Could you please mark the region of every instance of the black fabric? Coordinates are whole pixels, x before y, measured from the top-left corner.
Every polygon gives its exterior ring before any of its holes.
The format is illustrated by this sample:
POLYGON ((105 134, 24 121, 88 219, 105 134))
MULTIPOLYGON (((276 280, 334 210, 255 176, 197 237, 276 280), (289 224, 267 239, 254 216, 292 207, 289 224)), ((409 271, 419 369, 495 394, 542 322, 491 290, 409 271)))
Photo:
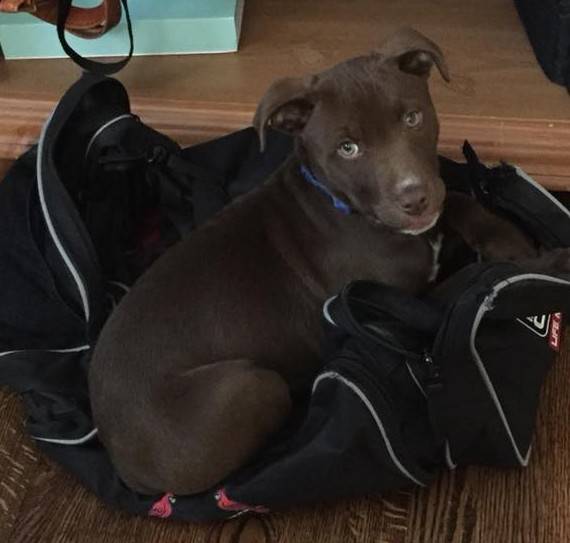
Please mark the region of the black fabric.
POLYGON ((439 303, 446 300, 446 314, 433 346, 433 357, 440 369, 443 385, 430 396, 440 430, 446 437, 453 462, 458 465, 479 464, 507 466, 525 465, 533 431, 539 391, 546 373, 557 352, 550 343, 551 336, 555 331, 549 327, 542 336, 523 324, 524 319, 539 316, 551 320, 557 312, 568 313, 570 302, 568 277, 555 277, 533 274, 513 264, 478 264, 469 266, 435 290, 429 297, 439 303), (514 445, 508 438, 507 424, 513 433, 514 445), (521 454, 518 458, 515 446, 521 454), (493 397, 495 393, 499 408, 493 397))
POLYGON ((0 287, 2 291, 0 309, 0 352, 25 349, 57 348, 72 346, 84 342, 84 321, 80 313, 66 302, 50 270, 50 263, 57 257, 43 219, 38 211, 39 205, 36 183, 36 150, 32 149, 20 158, 0 184, 0 259, 0 287), (45 338, 56 338, 53 343, 45 338))
POLYGON ((532 0, 515 0, 517 9, 537 58, 546 75, 553 81, 570 88, 570 2, 566 0, 543 0, 539 2, 532 0))
MULTIPOLYGON (((43 451, 77 476, 78 480, 107 503, 135 514, 190 520, 222 519, 248 511, 260 513, 300 504, 429 484, 439 470, 456 465, 481 464, 510 466, 526 464, 541 384, 559 345, 562 313, 570 313, 570 278, 531 274, 514 264, 480 264, 466 247, 444 247, 447 263, 439 283, 422 300, 373 281, 357 281, 347 286, 323 307, 325 333, 321 369, 310 394, 297 398, 293 416, 285 426, 251 462, 209 491, 193 496, 144 496, 131 491, 121 482, 96 434, 91 420, 86 376, 91 353, 102 325, 130 286, 154 259, 237 197, 260 185, 291 153, 291 138, 270 131, 263 155, 252 127, 182 151, 173 141, 142 123, 130 110, 128 96, 119 81, 86 74, 65 94, 43 131, 39 145, 19 158, 0 186, 0 381, 22 394, 28 416, 28 430, 43 451)), ((489 208, 521 224, 532 237, 547 248, 567 247, 570 213, 561 203, 509 165, 486 168, 467 144, 465 165, 440 157, 441 173, 449 189, 471 194, 489 208)))

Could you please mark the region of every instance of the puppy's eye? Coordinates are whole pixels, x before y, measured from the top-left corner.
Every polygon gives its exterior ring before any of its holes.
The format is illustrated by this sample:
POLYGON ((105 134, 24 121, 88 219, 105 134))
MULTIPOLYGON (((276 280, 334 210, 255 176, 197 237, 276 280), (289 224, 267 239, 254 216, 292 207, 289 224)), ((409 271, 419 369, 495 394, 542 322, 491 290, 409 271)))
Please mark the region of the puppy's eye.
POLYGON ((405 123, 408 128, 416 128, 420 127, 423 121, 423 115, 421 111, 417 111, 413 110, 406 113, 405 114, 403 119, 405 123))
POLYGON ((337 149, 338 154, 343 158, 348 159, 353 159, 360 155, 360 151, 359 146, 355 143, 349 140, 345 140, 339 145, 337 149))

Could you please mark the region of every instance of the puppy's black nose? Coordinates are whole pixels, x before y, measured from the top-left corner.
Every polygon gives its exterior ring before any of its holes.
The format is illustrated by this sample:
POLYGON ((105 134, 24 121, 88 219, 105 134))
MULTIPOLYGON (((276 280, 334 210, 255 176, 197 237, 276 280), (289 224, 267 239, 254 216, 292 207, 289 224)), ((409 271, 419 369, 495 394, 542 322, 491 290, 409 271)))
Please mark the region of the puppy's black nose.
POLYGON ((399 196, 398 199, 399 204, 406 214, 413 216, 419 216, 425 211, 428 205, 428 200, 425 189, 418 187, 406 187, 399 196))

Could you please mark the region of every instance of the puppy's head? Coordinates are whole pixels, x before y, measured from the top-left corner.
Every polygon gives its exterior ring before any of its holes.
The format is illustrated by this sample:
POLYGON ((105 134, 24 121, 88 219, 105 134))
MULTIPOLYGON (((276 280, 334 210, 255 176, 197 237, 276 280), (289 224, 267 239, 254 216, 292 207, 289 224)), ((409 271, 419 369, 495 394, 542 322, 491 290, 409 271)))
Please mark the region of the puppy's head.
POLYGON ((440 214, 445 195, 445 188, 439 176, 437 145, 439 126, 426 81, 434 64, 444 79, 449 80, 447 65, 438 46, 414 30, 406 29, 397 33, 379 49, 368 55, 348 60, 324 72, 304 78, 286 78, 274 83, 260 102, 254 120, 263 150, 265 142, 265 130, 268 126, 297 136, 298 151, 302 159, 331 192, 350 204, 353 209, 373 222, 404 233, 418 234, 433 226, 440 214))

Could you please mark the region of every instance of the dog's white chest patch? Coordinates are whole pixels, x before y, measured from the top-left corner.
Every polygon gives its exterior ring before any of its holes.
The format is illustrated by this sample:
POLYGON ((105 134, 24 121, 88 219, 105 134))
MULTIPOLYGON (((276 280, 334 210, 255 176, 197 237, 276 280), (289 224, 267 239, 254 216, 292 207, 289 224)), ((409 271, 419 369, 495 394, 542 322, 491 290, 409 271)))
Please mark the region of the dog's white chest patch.
POLYGON ((439 233, 432 238, 429 238, 428 241, 432 250, 432 263, 431 270, 430 274, 428 278, 428 282, 433 282, 437 278, 439 271, 440 267, 439 260, 442 247, 443 239, 443 233, 439 233))

